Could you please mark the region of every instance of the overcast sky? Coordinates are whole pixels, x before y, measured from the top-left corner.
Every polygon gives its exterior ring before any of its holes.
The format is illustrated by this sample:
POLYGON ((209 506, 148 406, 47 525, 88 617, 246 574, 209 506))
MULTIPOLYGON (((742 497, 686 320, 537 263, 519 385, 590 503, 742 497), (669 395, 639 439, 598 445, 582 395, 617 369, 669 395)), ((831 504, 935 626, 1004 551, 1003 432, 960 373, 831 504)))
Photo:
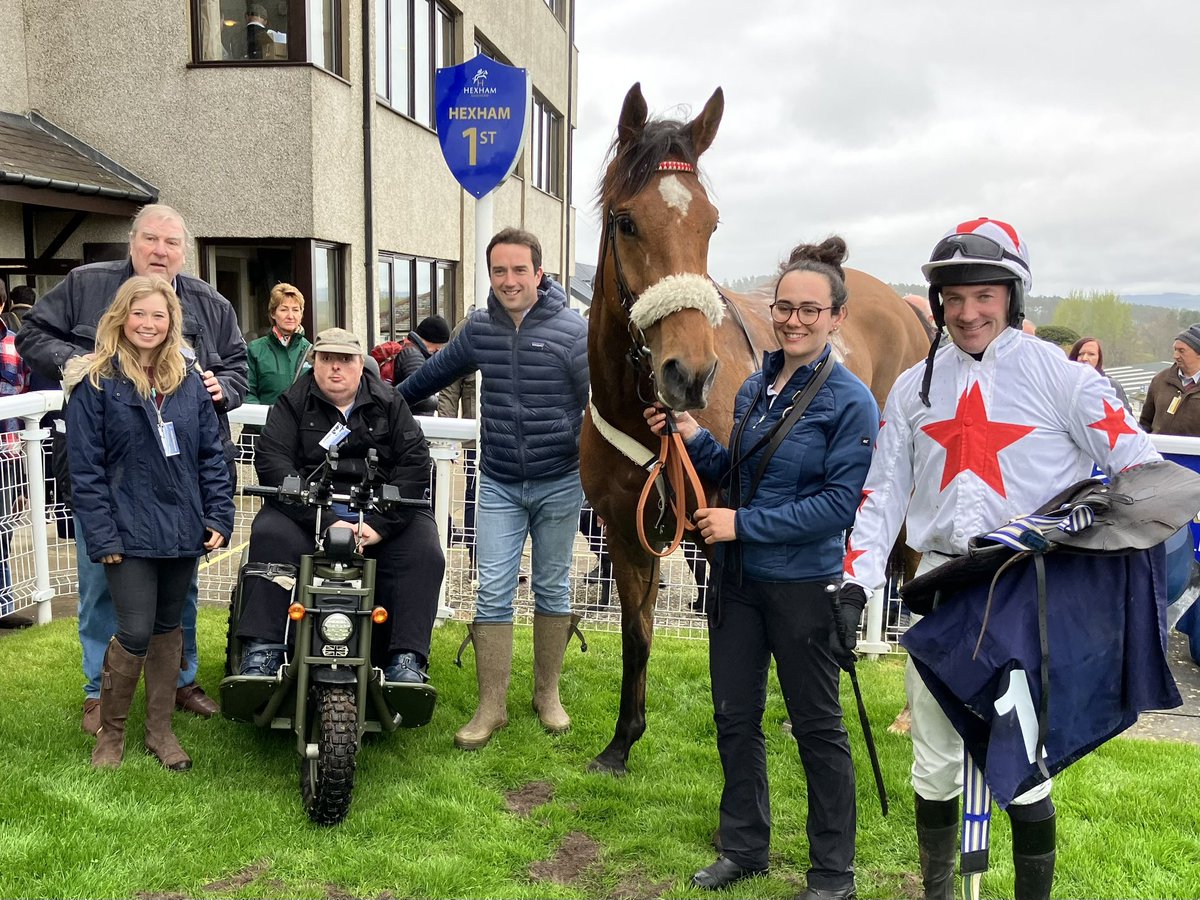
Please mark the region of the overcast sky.
POLYGON ((578 209, 577 260, 595 264, 598 235, 595 188, 627 88, 639 80, 652 114, 696 115, 718 85, 725 90, 725 113, 716 141, 701 160, 722 220, 710 250, 710 272, 720 280, 772 271, 793 244, 839 232, 849 243, 851 265, 891 282, 920 282, 920 265, 943 232, 957 222, 985 214, 1017 225, 1031 250, 1035 294, 1064 294, 1072 290, 1200 293, 1200 4, 1197 0, 969 3, 878 0, 576 0, 576 43, 579 49, 579 127, 575 136, 574 200, 578 209))

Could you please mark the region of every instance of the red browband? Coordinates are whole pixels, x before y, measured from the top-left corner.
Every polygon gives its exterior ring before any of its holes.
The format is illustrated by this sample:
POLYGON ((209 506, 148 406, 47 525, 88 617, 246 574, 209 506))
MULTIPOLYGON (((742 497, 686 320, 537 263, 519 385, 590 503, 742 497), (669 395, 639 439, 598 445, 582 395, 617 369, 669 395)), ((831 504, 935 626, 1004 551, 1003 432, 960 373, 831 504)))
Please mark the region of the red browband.
POLYGON ((673 160, 665 160, 660 162, 657 168, 658 171, 676 171, 694 173, 696 168, 691 164, 683 161, 673 160))

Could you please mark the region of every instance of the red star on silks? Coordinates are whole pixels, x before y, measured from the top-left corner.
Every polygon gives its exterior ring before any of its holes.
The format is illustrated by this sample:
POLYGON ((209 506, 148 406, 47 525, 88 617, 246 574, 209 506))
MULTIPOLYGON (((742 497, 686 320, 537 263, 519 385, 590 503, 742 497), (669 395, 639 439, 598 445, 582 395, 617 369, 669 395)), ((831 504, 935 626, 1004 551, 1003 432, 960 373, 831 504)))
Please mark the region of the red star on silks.
POLYGON ((862 492, 860 502, 858 506, 858 509, 860 512, 872 491, 868 489, 863 489, 862 492))
POLYGON ((962 394, 957 406, 954 418, 922 426, 921 430, 946 449, 946 458, 939 490, 944 490, 956 476, 965 471, 972 471, 1002 497, 1006 497, 1003 477, 998 458, 999 452, 1035 430, 1033 426, 1020 425, 989 420, 978 381, 962 394))
POLYGON ((848 546, 844 561, 844 565, 843 570, 845 575, 854 576, 854 562, 868 551, 862 550, 855 550, 848 546))
POLYGON ((1123 406, 1110 407, 1107 400, 1103 400, 1105 416, 1093 423, 1089 423, 1088 427, 1106 432, 1110 450, 1114 448, 1120 435, 1125 434, 1133 435, 1137 432, 1127 424, 1123 406))

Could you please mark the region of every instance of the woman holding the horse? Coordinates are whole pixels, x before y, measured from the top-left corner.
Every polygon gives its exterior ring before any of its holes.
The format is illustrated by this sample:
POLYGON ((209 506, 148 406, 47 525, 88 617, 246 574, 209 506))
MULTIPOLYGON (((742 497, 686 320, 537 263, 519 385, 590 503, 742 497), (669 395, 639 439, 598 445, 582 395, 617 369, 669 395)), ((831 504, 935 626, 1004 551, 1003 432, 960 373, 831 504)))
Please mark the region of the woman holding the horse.
MULTIPOLYGON (((879 410, 867 386, 834 359, 829 341, 846 318, 845 242, 835 236, 818 245, 800 245, 783 267, 770 310, 780 349, 765 355, 763 367, 743 384, 735 403, 733 430, 728 450, 686 413, 676 414, 676 422, 699 474, 723 485, 726 505, 697 510, 694 522, 706 543, 716 544, 716 599, 709 602, 710 668, 718 748, 725 778, 720 807, 720 857, 692 877, 693 885, 714 890, 768 870, 770 818, 763 719, 769 664, 773 656, 808 784, 807 827, 810 863, 805 900, 845 900, 856 895, 853 868, 856 817, 854 772, 838 694, 839 667, 833 653, 835 626, 832 598, 842 575, 846 531, 853 522, 879 424, 879 410)), ((661 433, 666 414, 653 407, 645 412, 652 430, 661 433)))

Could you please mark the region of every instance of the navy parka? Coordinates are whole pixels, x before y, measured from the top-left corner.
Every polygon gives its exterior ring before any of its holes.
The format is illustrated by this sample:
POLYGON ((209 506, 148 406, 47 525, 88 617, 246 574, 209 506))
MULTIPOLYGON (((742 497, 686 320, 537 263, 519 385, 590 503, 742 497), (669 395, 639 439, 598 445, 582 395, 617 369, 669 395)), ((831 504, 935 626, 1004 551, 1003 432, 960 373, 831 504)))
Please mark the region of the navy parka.
POLYGON ((173 422, 180 453, 171 457, 165 456, 160 443, 154 401, 140 396, 130 381, 123 377, 101 379, 99 390, 86 377, 74 390, 66 407, 68 446, 74 510, 82 526, 90 558, 95 562, 112 553, 137 558, 199 557, 204 551, 205 529, 209 527, 228 538, 232 535, 234 514, 231 483, 215 408, 199 374, 190 371, 177 391, 164 398, 160 412, 164 422, 173 422))

